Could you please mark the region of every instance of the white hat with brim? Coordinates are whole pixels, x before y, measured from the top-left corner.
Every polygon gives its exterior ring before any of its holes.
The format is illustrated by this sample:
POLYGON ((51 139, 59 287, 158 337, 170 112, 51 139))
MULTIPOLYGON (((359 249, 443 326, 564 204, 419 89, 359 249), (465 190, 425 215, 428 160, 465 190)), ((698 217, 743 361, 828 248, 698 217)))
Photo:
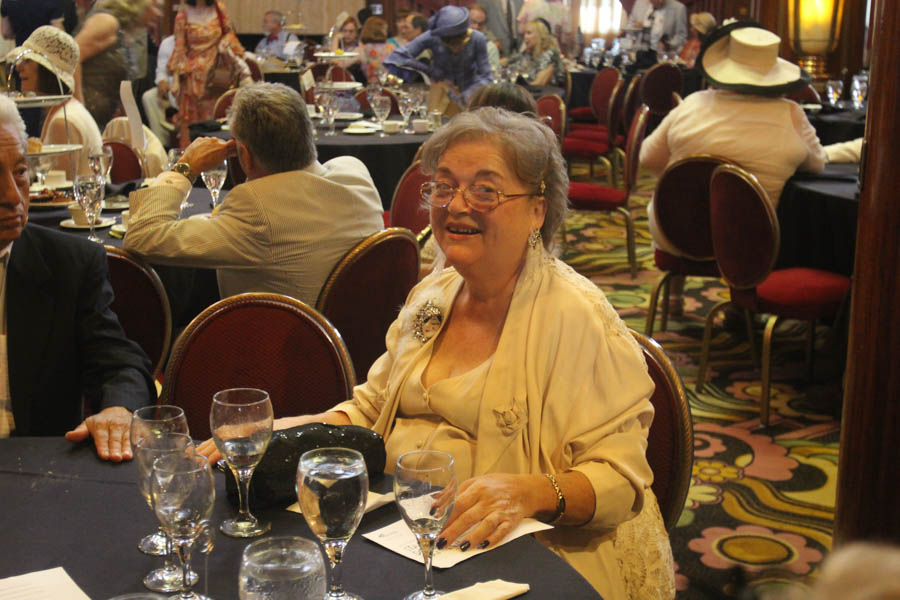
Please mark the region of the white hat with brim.
POLYGON ((810 75, 799 66, 777 57, 781 38, 752 21, 739 21, 717 29, 710 33, 701 50, 697 63, 702 74, 713 87, 754 95, 775 96, 787 94, 806 87, 811 81, 810 75))
POLYGON ((70 94, 74 91, 74 74, 79 62, 80 52, 78 45, 72 37, 57 27, 49 26, 41 26, 32 33, 21 46, 15 48, 6 55, 6 62, 10 65, 21 58, 33 61, 46 68, 68 86, 70 94))

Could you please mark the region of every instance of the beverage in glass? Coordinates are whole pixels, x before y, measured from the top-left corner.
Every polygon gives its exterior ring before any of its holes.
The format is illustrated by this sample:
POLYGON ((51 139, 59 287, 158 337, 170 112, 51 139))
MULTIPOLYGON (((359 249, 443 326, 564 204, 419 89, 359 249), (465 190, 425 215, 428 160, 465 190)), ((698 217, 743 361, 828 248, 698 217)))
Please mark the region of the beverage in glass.
POLYGON ((248 493, 253 471, 262 458, 272 436, 273 420, 273 410, 268 393, 262 390, 250 388, 236 388, 218 392, 214 395, 210 413, 210 427, 214 441, 237 480, 240 500, 239 516, 223 521, 219 529, 225 534, 234 537, 255 537, 269 531, 270 523, 260 521, 250 513, 248 493))
POLYGON ((284 536, 261 539, 251 543, 243 550, 239 578, 239 596, 241 600, 293 600, 305 598, 317 599, 324 598, 326 590, 325 566, 317 545, 312 541, 301 537, 291 536, 284 536))
POLYGON ((204 183, 211 195, 211 207, 214 209, 218 204, 220 192, 224 184, 227 174, 227 160, 223 160, 222 162, 209 169, 202 172, 201 177, 204 183))
POLYGON ((107 145, 103 145, 100 151, 89 154, 89 167, 92 173, 103 178, 105 182, 109 182, 109 178, 111 170, 113 158, 112 148, 107 145))
POLYGON ((328 559, 329 577, 327 600, 351 600, 360 597, 344 591, 341 578, 343 556, 347 543, 356 530, 363 515, 367 499, 368 487, 368 476, 364 459, 358 451, 344 448, 321 448, 306 452, 301 456, 298 466, 296 490, 303 515, 309 527, 321 542, 328 559))
POLYGON ((854 109, 859 110, 864 107, 867 96, 868 80, 867 76, 855 75, 852 80, 851 89, 851 98, 854 109))
POLYGON ((88 220, 90 232, 89 240, 100 243, 101 239, 95 235, 94 231, 95 223, 101 210, 105 192, 105 182, 102 176, 92 174, 90 175, 80 175, 76 176, 74 186, 75 196, 85 215, 88 220))
POLYGON ((408 134, 413 134, 416 133, 412 130, 410 122, 410 117, 417 105, 416 98, 411 94, 404 94, 399 99, 399 107, 404 125, 403 133, 408 134))
POLYGON ((836 106, 840 100, 843 92, 843 81, 839 80, 827 80, 825 90, 828 101, 831 105, 836 106))

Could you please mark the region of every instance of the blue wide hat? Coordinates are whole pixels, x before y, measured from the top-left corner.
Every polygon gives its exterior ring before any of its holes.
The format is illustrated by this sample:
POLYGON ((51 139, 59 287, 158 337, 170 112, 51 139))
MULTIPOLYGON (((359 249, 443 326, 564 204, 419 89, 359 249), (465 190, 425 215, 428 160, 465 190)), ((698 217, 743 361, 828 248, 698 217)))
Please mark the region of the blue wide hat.
POLYGON ((449 37, 464 34, 468 30, 469 18, 469 12, 466 8, 453 5, 443 6, 429 21, 429 27, 431 34, 440 37, 449 37))

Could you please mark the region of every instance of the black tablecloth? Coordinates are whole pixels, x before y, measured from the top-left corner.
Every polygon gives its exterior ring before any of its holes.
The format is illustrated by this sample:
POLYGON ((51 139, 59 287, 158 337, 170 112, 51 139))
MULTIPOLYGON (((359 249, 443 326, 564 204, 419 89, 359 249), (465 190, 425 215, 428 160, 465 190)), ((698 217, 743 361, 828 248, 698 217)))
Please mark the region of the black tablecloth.
MULTIPOLYGON (((136 547, 138 540, 155 529, 156 521, 137 490, 135 465, 102 463, 87 444, 73 445, 61 438, 13 438, 0 441, 0 557, 0 578, 62 566, 87 595, 98 600, 124 593, 144 591, 140 579, 151 569, 160 565, 160 559, 141 554, 136 547)), ((447 591, 495 578, 530 584, 531 590, 524 598, 599 598, 590 585, 562 560, 531 537, 526 536, 445 570, 435 569, 435 586, 447 591)), ((362 594, 367 600, 395 599, 422 587, 424 567, 365 540, 357 533, 348 545, 344 563, 345 589, 362 594)), ((236 599, 240 554, 248 542, 218 534, 205 573, 203 556, 199 554, 194 566, 202 578, 196 589, 203 592, 203 579, 208 581, 208 595, 215 600, 236 599)), ((272 522, 273 535, 300 535, 314 540, 301 515, 282 510, 259 510, 256 515, 272 522)), ((400 518, 393 504, 366 514, 358 532, 372 531, 400 518)), ((217 498, 213 519, 217 524, 235 512, 225 501, 223 474, 216 473, 217 498)), ((386 477, 372 483, 375 489, 390 485, 386 477)))
POLYGON ((822 145, 827 145, 847 141, 864 136, 866 114, 864 110, 847 110, 829 113, 824 110, 809 116, 809 120, 815 129, 822 145))
POLYGON ((828 164, 823 173, 817 175, 798 173, 788 181, 781 196, 777 211, 781 232, 781 242, 777 268, 798 267, 808 267, 821 269, 849 276, 853 272, 858 216, 858 164, 828 164))

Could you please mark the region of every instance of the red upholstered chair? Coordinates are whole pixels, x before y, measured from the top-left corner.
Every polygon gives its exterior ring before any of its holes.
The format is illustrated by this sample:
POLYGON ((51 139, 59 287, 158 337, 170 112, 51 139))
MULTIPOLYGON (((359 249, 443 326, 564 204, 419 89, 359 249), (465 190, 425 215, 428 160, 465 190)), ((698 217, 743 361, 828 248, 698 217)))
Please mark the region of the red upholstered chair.
POLYGON ((793 268, 772 270, 778 255, 780 232, 775 211, 755 176, 734 165, 721 165, 714 170, 710 182, 710 220, 714 253, 722 275, 730 287, 731 300, 716 304, 707 316, 700 367, 697 376, 697 390, 701 390, 705 380, 713 319, 716 312, 726 305, 733 305, 751 312, 770 314, 763 336, 761 418, 762 425, 768 425, 772 333, 780 317, 809 321, 808 359, 812 359, 815 320, 836 315, 850 289, 850 280, 845 276, 809 268, 793 268))
MULTIPOLYGON (((365 89, 362 89, 354 94, 354 98, 358 101, 360 107, 360 111, 365 112, 371 111, 371 107, 365 89)), ((381 95, 391 97, 391 110, 390 115, 399 115, 400 113, 398 100, 395 94, 389 90, 382 88, 381 95)))
POLYGON ((718 157, 704 155, 686 158, 671 164, 658 180, 653 199, 653 207, 659 231, 680 254, 675 255, 657 248, 654 256, 656 265, 663 273, 651 293, 645 330, 645 335, 652 337, 660 291, 664 291, 660 329, 666 331, 668 317, 670 280, 673 275, 684 276, 719 277, 720 273, 714 257, 709 220, 709 181, 714 168, 729 161, 718 157))
POLYGON ((631 123, 637 110, 641 106, 640 91, 640 84, 643 77, 643 73, 636 73, 630 81, 626 90, 622 108, 622 123, 631 123))
POLYGON ((333 65, 327 70, 325 78, 327 81, 338 82, 346 82, 355 81, 353 75, 345 68, 337 65, 333 65))
POLYGON ((390 224, 394 227, 403 227, 410 230, 417 235, 428 226, 430 222, 429 211, 421 197, 420 191, 421 185, 431 179, 422 172, 420 161, 415 161, 403 174, 394 191, 391 206, 390 224))
MULTIPOLYGON (((606 67, 599 71, 592 81, 589 98, 590 102, 589 106, 575 108, 570 111, 570 118, 575 122, 582 122, 597 125, 605 125, 604 119, 606 118, 608 105, 615 83, 621 79, 621 75, 618 70, 612 67, 606 67)), ((573 124, 572 130, 576 129, 573 124)))
POLYGON ((683 80, 682 74, 678 66, 672 63, 659 63, 647 71, 641 82, 640 92, 641 102, 650 108, 650 114, 648 126, 651 131, 679 102, 683 80))
POLYGON ((674 367, 658 343, 634 331, 630 331, 642 348, 650 376, 656 385, 650 400, 656 411, 649 432, 646 456, 654 476, 651 487, 657 499, 667 531, 671 532, 683 510, 691 479, 694 448, 691 413, 682 382, 674 367))
POLYGON ((407 228, 394 227, 374 234, 354 247, 335 267, 321 290, 316 307, 339 330, 352 358, 357 381, 365 381, 370 367, 386 350, 385 339, 389 326, 396 318, 410 290, 417 281, 419 272, 419 247, 415 236, 407 228))
POLYGON ((115 295, 111 308, 118 318, 127 337, 137 343, 152 361, 154 378, 160 374, 171 343, 172 323, 170 307, 167 294, 161 281, 154 269, 140 258, 116 247, 106 246, 109 279, 115 295))
POLYGON ((566 118, 566 106, 564 101, 556 94, 546 94, 537 99, 538 114, 545 119, 560 141, 562 141, 565 132, 566 118))
POLYGON ((122 142, 111 140, 104 140, 103 145, 111 148, 113 153, 113 159, 110 174, 110 178, 111 182, 117 184, 144 178, 144 167, 141 159, 135 151, 127 144, 122 142))
POLYGON ((308 68, 311 70, 313 77, 315 81, 320 81, 326 79, 326 76, 331 66, 333 66, 328 63, 314 63, 308 68))
POLYGON ((215 119, 221 119, 226 117, 228 111, 232 104, 238 89, 236 88, 232 88, 223 93, 216 101, 214 106, 213 117, 215 119))
POLYGON ((355 380, 352 362, 338 332, 326 318, 299 300, 277 294, 249 293, 226 298, 207 308, 191 322, 175 343, 165 372, 161 402, 180 406, 184 409, 192 436, 197 439, 209 438, 209 412, 213 394, 219 390, 237 387, 255 387, 269 392, 275 417, 321 412, 350 397, 355 380))
MULTIPOLYGON (((632 279, 637 276, 637 262, 636 257, 633 220, 628 205, 628 199, 635 184, 639 165, 639 155, 645 132, 648 112, 647 107, 641 107, 630 127, 626 146, 624 172, 624 185, 623 189, 582 182, 569 182, 569 201, 575 210, 616 211, 624 216, 626 228, 626 243, 632 279)), ((565 239, 565 230, 563 229, 563 239, 565 239)))
MULTIPOLYGON (((594 163, 598 160, 607 165, 608 181, 611 185, 616 186, 616 171, 608 156, 612 156, 615 161, 614 146, 609 143, 609 133, 598 130, 575 130, 565 137, 562 144, 562 153, 568 163, 576 159, 588 160, 590 165, 590 176, 594 177, 594 163)), ((620 79, 614 86, 611 102, 607 106, 607 125, 609 122, 609 114, 614 111, 617 103, 621 97, 623 84, 620 79)))
POLYGON ((787 98, 801 104, 821 104, 821 98, 819 94, 812 85, 809 85, 804 88, 786 95, 787 98))
POLYGON ((247 65, 251 75, 252 80, 255 82, 260 82, 264 81, 264 77, 262 72, 257 61, 251 59, 245 61, 247 65))

